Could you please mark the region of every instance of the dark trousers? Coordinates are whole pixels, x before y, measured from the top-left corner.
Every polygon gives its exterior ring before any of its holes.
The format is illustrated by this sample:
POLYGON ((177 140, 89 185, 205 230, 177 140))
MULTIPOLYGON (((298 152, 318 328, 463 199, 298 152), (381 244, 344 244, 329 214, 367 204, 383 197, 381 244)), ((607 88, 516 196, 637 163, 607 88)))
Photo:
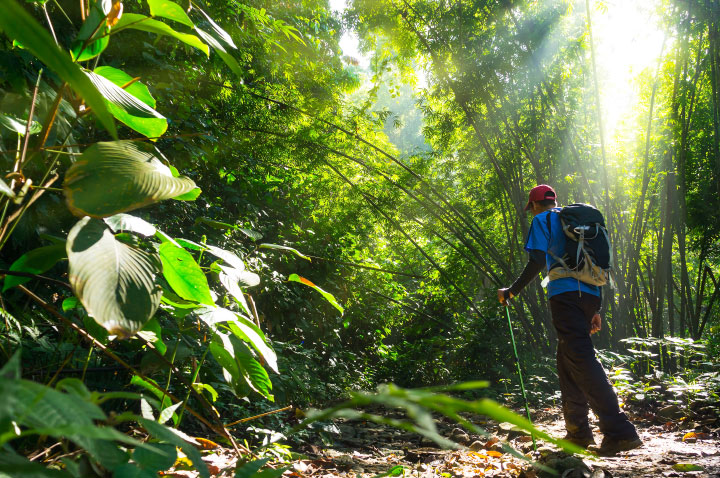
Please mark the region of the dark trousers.
POLYGON ((570 435, 580 437, 592 436, 587 413, 591 408, 598 418, 600 431, 611 439, 625 439, 637 437, 637 432, 624 413, 620 410, 617 397, 601 365, 597 359, 590 335, 590 321, 599 308, 601 299, 590 294, 575 292, 568 292, 552 296, 549 301, 553 323, 558 335, 557 364, 562 401, 562 408, 567 430, 570 435))

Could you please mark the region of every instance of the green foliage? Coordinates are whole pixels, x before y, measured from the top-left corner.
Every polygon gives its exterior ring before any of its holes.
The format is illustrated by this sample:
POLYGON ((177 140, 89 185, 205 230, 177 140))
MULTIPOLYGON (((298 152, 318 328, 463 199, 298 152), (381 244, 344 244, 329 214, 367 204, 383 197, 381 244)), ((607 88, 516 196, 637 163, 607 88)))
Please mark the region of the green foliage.
POLYGON ((101 221, 86 216, 78 222, 69 233, 67 243, 70 282, 75 293, 89 314, 112 334, 122 337, 129 337, 139 330, 153 316, 159 305, 162 292, 156 282, 156 276, 161 273, 160 262, 158 256, 118 241, 101 221))
POLYGON ((164 276, 170 285, 177 294, 184 299, 204 304, 210 305, 214 304, 210 291, 206 277, 193 257, 190 253, 170 242, 164 242, 159 249, 159 253, 163 266, 163 272, 164 276))
MULTIPOLYGON (((43 247, 32 250, 23 255, 14 262, 10 267, 10 271, 16 271, 34 274, 41 274, 47 271, 61 260, 67 258, 64 244, 58 244, 43 247)), ((31 277, 14 276, 10 275, 5 278, 2 291, 4 292, 13 287, 30 281, 31 277)))
POLYGON ((195 183, 188 178, 173 176, 170 169, 152 154, 142 151, 132 142, 100 142, 85 150, 78 160, 67 171, 63 185, 70 210, 77 216, 89 215, 93 217, 105 217, 139 208, 152 203, 184 194, 195 188, 195 183))
MULTIPOLYGON (((225 423, 270 405, 266 402, 320 404, 388 380, 407 387, 488 378, 494 394, 513 402, 517 397, 507 335, 494 298, 496 287, 506 286, 525 261, 522 239, 529 224, 519 215, 529 186, 550 181, 565 200, 600 203, 606 193, 618 259, 618 288, 599 343, 616 345, 628 335, 705 335, 717 332, 716 164, 712 85, 713 57, 707 29, 716 23, 714 13, 698 7, 691 22, 669 21, 679 36, 673 55, 686 55, 680 68, 672 55, 662 61, 644 184, 643 141, 634 140, 605 159, 599 150, 584 14, 558 1, 504 5, 461 0, 440 10, 434 1, 355 1, 342 20, 322 2, 227 1, 181 4, 163 0, 125 2, 121 18, 116 3, 105 0, 66 5, 4 1, 0 10, 0 126, 0 267, 35 277, 5 276, 0 326, 0 358, 24 344, 28 375, 40 387, 72 368, 90 389, 124 393, 127 385, 146 391, 144 400, 115 394, 107 409, 142 411, 145 430, 161 439, 117 457, 80 445, 93 467, 112 464, 114 476, 149 476, 167 467, 181 442, 158 421, 194 428, 189 409, 204 417, 210 399, 225 423), (340 54, 339 35, 352 28, 360 33, 362 47, 375 56, 366 70, 340 54), (109 359, 83 342, 70 324, 83 329, 115 355, 109 359), (679 219, 668 222, 664 204, 680 203, 679 219), (72 293, 37 275, 71 283, 72 293), (68 277, 62 260, 67 235, 68 277), (117 370, 118 358, 136 370, 117 370), (26 288, 42 301, 27 303, 26 288)), ((626 397, 655 397, 656 386, 644 377, 688 361, 689 367, 656 397, 681 401, 713 399, 716 388, 703 395, 699 385, 716 381, 686 343, 636 342, 616 380, 626 397)), ((527 289, 513 311, 535 403, 552 402, 552 367, 542 359, 552 348, 552 327, 541 288, 527 289)), ((396 403, 405 408, 442 406, 449 415, 470 409, 509 419, 496 404, 438 397, 434 392, 384 387, 376 399, 359 393, 350 402, 396 403)), ((3 451, 0 473, 78 475, 79 464, 54 473, 3 451)), ((646 130, 653 79, 647 74, 639 85, 646 103, 639 106, 636 131, 646 130)), ((399 425, 432 436, 431 421, 424 410, 399 425)), ((261 462, 238 468, 238 477, 260 473, 261 462)), ((104 414, 95 428, 122 429, 104 414)), ((14 434, 8 444, 21 451, 28 442, 14 434)), ((120 440, 95 432, 112 450, 120 440)))
POLYGON ((288 281, 294 282, 298 282, 308 286, 320 293, 332 306, 339 310, 341 314, 344 313, 344 309, 337 301, 333 295, 325 291, 319 287, 309 280, 296 274, 292 274, 288 277, 288 281))
POLYGON ((4 31, 9 37, 20 42, 23 46, 29 50, 73 88, 88 104, 111 135, 116 137, 116 132, 114 124, 100 94, 87 77, 77 65, 71 61, 68 55, 57 47, 49 33, 42 27, 14 0, 9 0, 0 5, 0 30, 4 31))

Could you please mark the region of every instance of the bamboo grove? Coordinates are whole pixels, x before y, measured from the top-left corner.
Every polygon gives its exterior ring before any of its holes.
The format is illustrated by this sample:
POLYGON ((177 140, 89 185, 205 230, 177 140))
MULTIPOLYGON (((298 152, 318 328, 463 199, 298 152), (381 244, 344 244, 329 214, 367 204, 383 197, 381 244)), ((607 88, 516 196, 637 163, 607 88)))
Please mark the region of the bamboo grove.
MULTIPOLYGON (((242 413, 262 400, 311 403, 386 381, 417 386, 483 378, 499 381, 513 374, 504 313, 497 305, 496 289, 509 285, 527 260, 523 242, 530 224, 523 210, 530 187, 543 182, 555 186, 561 203, 591 202, 604 212, 614 249, 613 286, 604 292, 605 323, 598 346, 619 350, 633 337, 663 339, 665 356, 686 337, 718 347, 720 298, 720 8, 710 0, 662 0, 653 5, 652 17, 665 36, 657 62, 631 79, 641 98, 625 122, 626 139, 612 137, 602 101, 611 95, 597 51, 596 20, 606 14, 603 1, 426 0, 351 0, 341 13, 322 0, 177 2, 154 0, 6 0, 0 6, 0 156, 3 172, 0 226, 0 266, 3 276, 0 356, 5 364, 22 348, 23 377, 48 384, 74 369, 87 387, 116 392, 117 383, 152 393, 157 411, 180 426, 185 408, 217 432, 219 417, 201 418, 217 397, 254 398, 241 405, 227 398, 227 414, 242 413), (369 67, 341 52, 340 41, 346 31, 358 36, 369 67)), ((522 355, 539 375, 555 342, 544 290, 538 280, 512 303, 522 355)))

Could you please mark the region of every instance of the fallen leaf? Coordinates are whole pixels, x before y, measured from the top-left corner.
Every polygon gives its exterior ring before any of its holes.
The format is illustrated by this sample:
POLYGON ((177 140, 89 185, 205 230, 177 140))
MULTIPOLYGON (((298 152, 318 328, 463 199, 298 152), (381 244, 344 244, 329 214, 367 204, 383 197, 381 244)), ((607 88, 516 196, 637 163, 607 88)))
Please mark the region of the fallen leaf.
POLYGON ((203 438, 199 437, 195 437, 195 439, 198 443, 199 444, 199 448, 205 450, 209 450, 216 449, 220 447, 220 445, 208 439, 203 438))
POLYGON ((704 470, 703 469, 702 467, 694 464, 682 463, 678 463, 672 466, 673 470, 681 472, 700 471, 704 470))

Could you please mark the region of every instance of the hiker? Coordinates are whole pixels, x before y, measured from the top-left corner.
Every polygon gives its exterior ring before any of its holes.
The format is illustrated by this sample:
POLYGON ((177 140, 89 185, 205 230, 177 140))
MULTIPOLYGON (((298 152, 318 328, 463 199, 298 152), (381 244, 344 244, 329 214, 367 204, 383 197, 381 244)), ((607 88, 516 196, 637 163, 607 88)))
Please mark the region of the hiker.
MULTIPOLYGON (((561 277, 548 281, 547 290, 553 323, 558 335, 557 366, 561 392, 562 408, 567 432, 565 439, 584 448, 595 444, 588 418, 589 409, 593 410, 599 421, 599 427, 604 436, 601 445, 596 451, 602 455, 610 455, 640 447, 642 443, 635 428, 620 409, 617 397, 602 366, 597 360, 590 335, 601 330, 601 291, 599 286, 589 284, 572 277, 561 277)), ((522 273, 510 287, 498 290, 498 298, 503 305, 513 298, 545 268, 549 270, 561 262, 568 238, 563 232, 556 201, 556 193, 552 187, 542 184, 531 189, 525 210, 534 215, 525 246, 529 259, 522 273)))

